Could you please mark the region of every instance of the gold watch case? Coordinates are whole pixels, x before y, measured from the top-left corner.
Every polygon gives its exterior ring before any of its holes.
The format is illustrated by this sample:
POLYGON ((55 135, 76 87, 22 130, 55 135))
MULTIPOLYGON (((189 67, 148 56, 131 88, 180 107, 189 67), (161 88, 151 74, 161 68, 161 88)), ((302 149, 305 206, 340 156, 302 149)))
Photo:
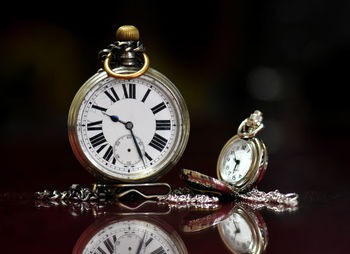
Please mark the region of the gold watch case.
MULTIPOLYGON (((152 168, 144 172, 140 172, 136 178, 130 179, 119 178, 106 173, 101 163, 96 162, 89 153, 83 149, 78 139, 78 133, 82 127, 79 124, 79 116, 78 116, 80 108, 86 103, 85 98, 88 93, 97 86, 99 86, 104 79, 110 78, 104 70, 102 69, 85 82, 73 99, 68 116, 68 135, 71 146, 76 157, 83 167, 89 171, 93 175, 99 179, 111 182, 148 182, 157 180, 166 173, 177 163, 184 151, 189 137, 190 123, 189 113, 184 100, 181 94, 174 84, 163 75, 157 71, 151 68, 146 72, 136 79, 147 79, 147 82, 151 82, 148 80, 155 80, 151 83, 162 91, 167 91, 170 95, 173 105, 177 108, 176 112, 178 120, 177 134, 177 138, 174 142, 173 147, 163 159, 152 168)), ((113 72, 123 74, 134 73, 137 69, 133 67, 127 67, 124 66, 113 69, 113 72)))

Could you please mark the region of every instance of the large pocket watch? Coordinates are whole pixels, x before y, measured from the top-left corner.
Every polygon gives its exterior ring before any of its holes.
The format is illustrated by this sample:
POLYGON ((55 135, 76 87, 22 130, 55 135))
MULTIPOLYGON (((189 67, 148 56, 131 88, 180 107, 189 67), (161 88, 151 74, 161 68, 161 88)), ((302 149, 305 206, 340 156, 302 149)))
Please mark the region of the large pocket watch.
POLYGON ((256 134, 263 129, 262 114, 260 111, 256 110, 250 117, 244 120, 240 125, 237 132, 237 135, 233 136, 223 147, 219 156, 217 164, 217 175, 219 179, 232 185, 233 185, 236 192, 246 192, 260 182, 266 170, 268 161, 267 150, 265 145, 260 138, 255 137, 256 134))
POLYGON ((139 31, 134 26, 121 26, 116 33, 117 41, 108 48, 100 52, 104 67, 84 83, 73 99, 69 113, 68 124, 69 140, 75 155, 81 164, 91 173, 98 178, 111 181, 134 182, 141 182, 154 181, 163 175, 175 165, 184 151, 188 140, 190 123, 189 114, 184 99, 174 84, 159 72, 149 67, 149 60, 139 39, 139 31))

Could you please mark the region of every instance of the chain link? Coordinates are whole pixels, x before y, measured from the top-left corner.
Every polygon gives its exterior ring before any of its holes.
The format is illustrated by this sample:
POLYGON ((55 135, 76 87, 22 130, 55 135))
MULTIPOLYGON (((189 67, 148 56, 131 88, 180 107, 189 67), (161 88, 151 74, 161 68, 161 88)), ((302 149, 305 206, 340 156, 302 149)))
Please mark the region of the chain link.
POLYGON ((108 54, 112 53, 112 61, 116 61, 118 55, 119 56, 125 52, 143 53, 145 50, 144 45, 139 41, 116 41, 115 43, 111 44, 109 44, 107 49, 102 50, 98 53, 98 57, 101 62, 104 62, 108 54))
POLYGON ((213 209, 215 209, 219 207, 219 202, 220 204, 219 198, 214 196, 213 197, 203 194, 198 194, 192 191, 191 189, 187 188, 180 188, 175 190, 165 197, 160 197, 159 196, 158 201, 162 203, 166 203, 172 208, 180 209, 187 208, 213 209))
MULTIPOLYGON (((52 206, 74 204, 74 208, 80 208, 80 210, 89 210, 91 206, 95 208, 99 204, 103 204, 103 202, 113 201, 116 197, 117 190, 106 185, 94 184, 92 189, 86 188, 74 183, 67 191, 52 190, 54 191, 45 190, 41 192, 36 192, 35 195, 36 199, 43 202, 39 202, 39 206, 45 206, 45 203, 52 206)), ((298 194, 294 193, 282 194, 277 190, 266 193, 255 188, 246 193, 237 193, 236 196, 239 202, 249 205, 252 209, 257 210, 264 208, 276 212, 295 211, 298 207, 298 194)), ((196 193, 189 188, 179 188, 166 195, 156 195, 158 203, 166 203, 173 208, 179 208, 198 207, 210 209, 213 208, 218 207, 220 201, 219 197, 196 193)))
POLYGON ((258 209, 267 208, 268 210, 272 210, 276 212, 293 211, 297 210, 298 206, 298 194, 294 193, 283 194, 278 191, 280 190, 271 191, 266 193, 255 188, 250 191, 246 193, 242 194, 238 194, 238 198, 243 201, 249 205, 254 209, 258 209))

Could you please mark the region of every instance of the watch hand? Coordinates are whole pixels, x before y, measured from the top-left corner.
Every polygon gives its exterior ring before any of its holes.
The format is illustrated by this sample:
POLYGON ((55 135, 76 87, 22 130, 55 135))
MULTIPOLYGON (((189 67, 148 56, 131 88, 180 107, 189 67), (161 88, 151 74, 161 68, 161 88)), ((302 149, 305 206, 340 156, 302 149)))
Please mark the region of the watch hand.
POLYGON ((236 222, 234 221, 233 221, 235 229, 235 234, 237 234, 241 232, 241 231, 236 222))
POLYGON ((140 242, 140 243, 136 252, 136 254, 140 254, 141 252, 142 247, 143 247, 146 234, 146 230, 143 237, 143 238, 140 242))
POLYGON ((233 171, 235 171, 237 167, 240 163, 240 160, 237 160, 237 158, 235 152, 233 152, 234 156, 235 165, 233 171))
POLYGON ((121 121, 117 115, 109 115, 104 112, 102 112, 103 114, 107 116, 114 122, 119 122, 125 125, 127 124, 123 121, 121 121))
POLYGON ((233 171, 235 171, 237 167, 240 163, 240 160, 235 160, 235 165, 233 171))
POLYGON ((236 162, 234 167, 233 172, 236 171, 236 170, 238 163, 236 162))
POLYGON ((144 159, 140 148, 135 137, 135 135, 134 135, 132 130, 130 129, 131 134, 137 149, 137 151, 139 155, 142 160, 144 166, 146 167, 144 159))
POLYGON ((130 132, 131 134, 135 145, 138 153, 140 157, 142 160, 144 166, 146 167, 145 162, 143 157, 142 152, 138 144, 134 134, 132 130, 133 126, 132 122, 127 122, 125 125, 126 129, 130 130, 130 132))
POLYGON ((141 158, 144 165, 146 168, 145 162, 143 157, 142 152, 138 144, 134 134, 132 130, 133 126, 134 127, 132 122, 127 122, 121 121, 117 115, 109 115, 104 112, 102 113, 107 116, 114 122, 119 122, 123 124, 124 124, 126 129, 130 130, 130 132, 132 136, 134 142, 138 153, 140 157, 141 158))

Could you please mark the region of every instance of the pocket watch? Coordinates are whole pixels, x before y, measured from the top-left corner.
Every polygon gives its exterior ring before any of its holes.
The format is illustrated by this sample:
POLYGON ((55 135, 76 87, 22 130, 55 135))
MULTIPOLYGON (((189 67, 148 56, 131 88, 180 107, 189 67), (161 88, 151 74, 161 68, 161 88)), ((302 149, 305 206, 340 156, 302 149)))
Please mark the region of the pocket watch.
POLYGON ((114 216, 112 217, 103 217, 102 219, 98 220, 85 230, 78 240, 73 250, 72 254, 78 254, 103 253, 114 254, 135 253, 184 254, 188 254, 185 244, 176 231, 164 222, 149 216, 133 216, 119 219, 114 216))
POLYGON ((149 67, 149 60, 139 39, 139 32, 135 26, 121 26, 116 33, 117 41, 106 49, 100 52, 104 67, 84 83, 75 96, 71 105, 68 118, 68 126, 69 138, 74 154, 82 165, 91 173, 100 179, 115 182, 143 182, 154 181, 158 179, 175 165, 184 151, 188 140, 190 124, 188 111, 184 99, 174 84, 159 72, 149 67))
POLYGON ((263 253, 267 247, 268 241, 268 232, 266 224, 264 220, 258 211, 255 211, 244 205, 236 204, 234 208, 230 217, 219 223, 218 228, 219 233, 220 237, 229 250, 233 253, 239 254, 248 253, 252 253, 256 254, 263 253))
POLYGON ((233 185, 236 192, 246 192, 260 182, 266 170, 268 161, 267 150, 265 144, 258 138, 254 136, 263 129, 262 114, 260 111, 256 110, 250 117, 244 120, 240 125, 238 129, 237 134, 233 137, 225 144, 220 153, 217 164, 217 175, 219 179, 232 185, 233 185))

